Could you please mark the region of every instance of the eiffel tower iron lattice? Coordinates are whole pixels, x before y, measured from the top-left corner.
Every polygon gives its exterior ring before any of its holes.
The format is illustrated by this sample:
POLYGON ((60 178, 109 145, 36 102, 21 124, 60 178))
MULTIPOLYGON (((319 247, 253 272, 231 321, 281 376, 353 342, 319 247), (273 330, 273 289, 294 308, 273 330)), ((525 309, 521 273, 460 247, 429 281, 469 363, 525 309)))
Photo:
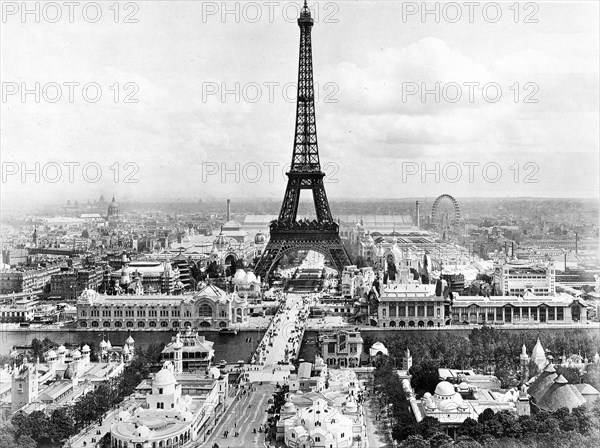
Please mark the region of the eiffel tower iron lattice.
POLYGON ((266 280, 272 269, 284 255, 296 250, 312 250, 323 253, 341 274, 343 267, 350 264, 350 260, 339 235, 339 226, 333 219, 325 191, 323 179, 325 175, 321 168, 318 150, 314 96, 311 32, 314 22, 305 0, 298 22, 300 30, 300 42, 296 120, 293 155, 290 169, 288 173, 288 183, 278 219, 270 223, 270 239, 255 269, 256 274, 266 280), (312 190, 316 216, 316 221, 296 221, 301 190, 312 190))

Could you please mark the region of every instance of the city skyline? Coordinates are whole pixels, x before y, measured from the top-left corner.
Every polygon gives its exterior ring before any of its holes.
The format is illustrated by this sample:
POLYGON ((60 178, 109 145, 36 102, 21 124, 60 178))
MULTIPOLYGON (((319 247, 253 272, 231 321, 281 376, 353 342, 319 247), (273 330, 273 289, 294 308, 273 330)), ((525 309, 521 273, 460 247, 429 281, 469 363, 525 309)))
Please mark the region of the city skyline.
MULTIPOLYGON (((297 30, 294 23, 297 11, 293 3, 276 3, 271 11, 260 3, 262 17, 254 23, 249 7, 224 16, 219 3, 169 3, 169 7, 155 3, 140 3, 138 12, 122 11, 117 24, 107 7, 100 22, 92 24, 75 15, 73 23, 37 23, 7 16, 2 33, 4 56, 2 63, 5 96, 2 101, 3 207, 11 208, 32 201, 47 202, 66 197, 81 202, 100 195, 126 197, 136 201, 171 201, 222 197, 280 199, 286 186, 285 169, 292 148, 295 87, 282 88, 297 79, 297 30), (98 83, 104 96, 95 104, 75 94, 70 104, 64 82, 98 83), (40 104, 33 96, 7 95, 13 86, 30 88, 40 82, 40 104), (52 92, 52 81, 62 85, 64 97, 56 103, 46 101, 52 92), (22 179, 23 168, 33 169, 38 161, 39 183, 31 172, 22 179), (138 23, 123 23, 126 17, 137 19, 138 23), (81 173, 85 164, 93 165, 87 173, 81 173), (25 56, 19 44, 31 49, 25 56), (127 96, 138 103, 124 103, 127 96), (52 28, 53 40, 45 38, 52 28)), ((494 24, 480 12, 460 23, 448 23, 450 11, 442 11, 439 23, 388 3, 330 2, 313 6, 316 21, 313 36, 315 81, 318 85, 316 106, 321 157, 329 197, 333 200, 386 198, 435 197, 447 191, 457 197, 598 198, 598 169, 597 4, 540 3, 538 12, 521 10, 516 24, 516 12, 503 3, 502 18, 494 24), (503 94, 496 103, 475 89, 473 102, 468 99, 470 83, 499 85, 503 94), (438 103, 433 93, 420 98, 420 88, 429 89, 441 83, 438 103), (452 102, 457 85, 463 91, 461 101, 452 102), (379 26, 356 26, 357 22, 379 26)))

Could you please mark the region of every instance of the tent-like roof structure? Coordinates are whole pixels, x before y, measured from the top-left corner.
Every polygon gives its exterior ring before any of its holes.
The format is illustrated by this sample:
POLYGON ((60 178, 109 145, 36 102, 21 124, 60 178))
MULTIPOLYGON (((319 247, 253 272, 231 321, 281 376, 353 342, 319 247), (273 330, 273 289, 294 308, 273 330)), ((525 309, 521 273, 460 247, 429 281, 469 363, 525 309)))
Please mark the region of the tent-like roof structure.
POLYGON ((542 396, 553 383, 558 376, 553 366, 549 364, 537 377, 533 383, 529 387, 527 391, 536 401, 542 397, 542 396))
POLYGON ((555 411, 560 408, 567 407, 570 411, 573 409, 586 403, 586 401, 576 387, 568 382, 561 374, 548 389, 539 400, 536 400, 536 404, 541 408, 548 411, 555 411))

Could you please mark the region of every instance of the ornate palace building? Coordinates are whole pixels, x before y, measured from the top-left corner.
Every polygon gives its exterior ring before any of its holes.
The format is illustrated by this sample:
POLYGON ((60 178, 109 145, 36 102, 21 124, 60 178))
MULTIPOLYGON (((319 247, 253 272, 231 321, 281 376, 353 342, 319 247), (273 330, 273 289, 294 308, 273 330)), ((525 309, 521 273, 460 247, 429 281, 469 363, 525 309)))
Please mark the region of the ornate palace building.
POLYGON ((583 299, 574 297, 564 293, 540 296, 528 293, 522 296, 461 296, 455 293, 451 299, 440 294, 436 296, 436 285, 409 283, 396 283, 382 286, 380 295, 374 287, 366 300, 356 306, 357 313, 355 321, 378 327, 439 327, 447 325, 472 324, 518 325, 543 324, 559 324, 587 323, 587 309, 592 306, 583 299))
POLYGON ((236 293, 230 294, 212 285, 208 285, 192 294, 180 295, 176 296, 163 294, 151 295, 138 294, 126 295, 104 295, 88 289, 82 293, 77 303, 77 319, 79 328, 126 329, 168 329, 185 327, 196 328, 224 328, 248 321, 248 303, 245 297, 241 297, 236 293))
POLYGON ((159 448, 193 446, 202 440, 215 417, 224 411, 224 403, 228 390, 228 377, 215 368, 210 369, 209 375, 182 372, 181 366, 167 361, 152 380, 144 380, 136 389, 136 401, 139 405, 120 412, 117 419, 111 428, 111 448, 159 448))

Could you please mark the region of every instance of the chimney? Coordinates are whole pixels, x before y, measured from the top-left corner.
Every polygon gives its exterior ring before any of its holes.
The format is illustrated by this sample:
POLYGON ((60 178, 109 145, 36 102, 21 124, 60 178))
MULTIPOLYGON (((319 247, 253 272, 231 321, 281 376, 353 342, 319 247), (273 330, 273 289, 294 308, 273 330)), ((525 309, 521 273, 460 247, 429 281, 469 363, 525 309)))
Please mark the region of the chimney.
POLYGON ((226 217, 226 221, 227 223, 230 219, 230 199, 227 199, 227 204, 226 217))
POLYGON ((512 241, 511 244, 511 257, 513 260, 515 256, 514 253, 514 241, 512 241))
POLYGON ((416 224, 417 230, 420 230, 420 225, 419 208, 419 201, 416 201, 416 224))

